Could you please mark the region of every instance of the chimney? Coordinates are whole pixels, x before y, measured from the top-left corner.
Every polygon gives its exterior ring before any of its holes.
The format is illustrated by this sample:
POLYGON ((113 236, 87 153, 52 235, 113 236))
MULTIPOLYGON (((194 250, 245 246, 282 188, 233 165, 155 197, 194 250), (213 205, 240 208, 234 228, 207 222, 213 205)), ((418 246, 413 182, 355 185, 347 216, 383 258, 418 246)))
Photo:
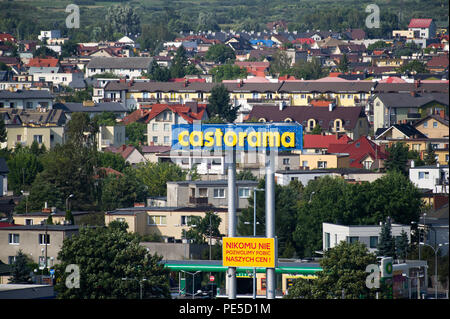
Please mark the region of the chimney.
POLYGON ((415 167, 415 163, 414 160, 411 160, 411 162, 410 167, 413 168, 415 167))
POLYGON ((440 110, 439 112, 439 116, 443 119, 445 118, 445 110, 440 110))
POLYGON ((145 207, 145 203, 134 203, 134 207, 145 207))
POLYGON ((243 79, 239 79, 241 80, 238 80, 238 88, 242 87, 243 83, 243 79))
POLYGON ((186 78, 184 81, 184 87, 187 87, 189 83, 189 82, 186 78))
POLYGON ((42 213, 51 213, 51 209, 49 207, 48 209, 48 204, 49 203, 45 202, 45 205, 43 209, 42 208, 42 213))
POLYGON ((329 111, 332 112, 335 106, 335 104, 334 103, 330 103, 329 106, 329 111))
POLYGON ((192 113, 198 113, 198 102, 195 101, 195 102, 190 103, 190 109, 192 113))
POLYGON ((416 95, 416 92, 414 91, 410 91, 410 95, 413 97, 417 96, 416 95))

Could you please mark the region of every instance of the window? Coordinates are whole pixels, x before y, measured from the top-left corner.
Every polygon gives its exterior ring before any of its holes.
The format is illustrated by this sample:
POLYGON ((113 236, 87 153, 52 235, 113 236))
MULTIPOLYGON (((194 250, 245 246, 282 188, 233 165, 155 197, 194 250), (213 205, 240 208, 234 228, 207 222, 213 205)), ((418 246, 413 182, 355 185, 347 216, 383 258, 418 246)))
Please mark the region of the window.
POLYGON ((330 233, 325 232, 325 250, 328 250, 330 247, 330 233))
POLYGON ((347 242, 351 244, 356 242, 359 241, 359 237, 357 236, 347 236, 347 242))
POLYGON ((433 128, 437 128, 438 126, 438 122, 435 122, 434 120, 433 124, 433 128))
POLYGON ((8 239, 9 237, 9 244, 16 244, 16 245, 20 243, 20 235, 18 234, 9 234, 8 239))
POLYGON ((35 141, 40 144, 42 144, 43 138, 43 136, 41 135, 34 135, 33 137, 34 141, 35 141))
POLYGON ((250 196, 250 189, 246 187, 243 187, 239 188, 239 197, 242 198, 249 198, 250 196))
POLYGON ((318 161, 318 168, 327 168, 327 161, 318 161))
POLYGON ((50 236, 49 234, 45 235, 47 234, 40 234, 38 235, 39 239, 39 244, 41 245, 45 245, 45 244, 49 245, 50 243, 50 236))
POLYGON ((31 102, 26 102, 26 108, 30 109, 33 108, 33 103, 31 102))
POLYGON ((158 124, 154 123, 152 126, 152 130, 155 131, 159 130, 158 129, 158 124))
POLYGON ((169 132, 170 130, 170 124, 164 124, 164 131, 169 132))
POLYGON ((166 220, 166 216, 148 216, 148 225, 165 225, 167 224, 166 220))
POLYGON ((378 236, 370 236, 370 248, 377 248, 378 242, 378 236))
POLYGON ((183 226, 187 226, 191 219, 191 216, 181 216, 181 220, 180 225, 183 226))
POLYGON ((370 161, 363 161, 363 167, 366 169, 370 169, 372 164, 372 162, 370 161))
POLYGON ((115 220, 118 222, 125 222, 125 218, 116 218, 115 220))
POLYGON ((207 197, 207 188, 201 188, 197 189, 199 190, 199 196, 202 197, 207 197))
POLYGON ((8 264, 10 265, 14 264, 16 260, 16 256, 8 256, 8 264))
POLYGON ((164 144, 169 144, 170 142, 170 137, 168 136, 164 136, 164 144))
POLYGON ((428 126, 428 122, 424 122, 423 125, 424 128, 427 128, 428 126))
POLYGON ((153 136, 152 140, 154 143, 158 143, 158 137, 157 136, 153 136))
POLYGON ((33 225, 33 219, 25 219, 25 225, 33 225))
POLYGON ((213 192, 214 194, 214 198, 224 198, 225 196, 225 189, 223 188, 215 188, 213 192))
POLYGON ((308 167, 308 161, 302 161, 302 167, 308 167))
POLYGON ((283 161, 283 165, 289 165, 290 161, 290 159, 288 158, 284 158, 283 161))
POLYGON ((17 142, 20 142, 21 140, 21 135, 17 135, 17 142))
POLYGON ((422 179, 429 179, 429 172, 419 172, 419 177, 417 178, 422 179))
POLYGON ((253 93, 252 95, 253 99, 258 99, 259 97, 259 93, 253 93))

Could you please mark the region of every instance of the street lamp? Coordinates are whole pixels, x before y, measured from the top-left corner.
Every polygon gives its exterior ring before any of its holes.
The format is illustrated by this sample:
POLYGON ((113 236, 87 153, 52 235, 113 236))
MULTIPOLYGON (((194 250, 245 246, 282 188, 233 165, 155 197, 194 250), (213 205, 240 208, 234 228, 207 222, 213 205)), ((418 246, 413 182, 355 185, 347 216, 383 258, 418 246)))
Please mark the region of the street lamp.
POLYGON ((72 194, 70 194, 66 199, 66 213, 69 209, 69 199, 75 196, 72 194))
POLYGON ((24 190, 21 190, 22 195, 25 196, 26 200, 26 214, 28 214, 28 208, 27 201, 28 203, 28 198, 27 193, 26 195, 24 190))
POLYGON ((122 278, 122 281, 131 280, 131 281, 135 280, 139 282, 140 288, 140 298, 142 301, 143 297, 143 282, 148 280, 145 278, 144 278, 140 280, 136 278, 122 278))
POLYGON ((440 244, 435 248, 432 246, 428 244, 424 243, 421 242, 420 245, 424 245, 429 247, 432 248, 435 254, 435 275, 434 273, 435 279, 435 299, 437 299, 437 283, 438 279, 437 274, 437 265, 438 263, 437 254, 440 248, 445 245, 448 245, 448 243, 440 244))

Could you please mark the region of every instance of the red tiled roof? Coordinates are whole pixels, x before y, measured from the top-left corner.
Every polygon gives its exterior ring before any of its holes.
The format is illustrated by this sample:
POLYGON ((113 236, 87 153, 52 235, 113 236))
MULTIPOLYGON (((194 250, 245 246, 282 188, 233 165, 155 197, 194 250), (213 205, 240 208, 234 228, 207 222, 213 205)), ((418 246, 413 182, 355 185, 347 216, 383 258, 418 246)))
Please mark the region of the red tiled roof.
POLYGON ((380 146, 369 140, 366 136, 361 136, 358 140, 351 142, 348 144, 339 144, 335 143, 329 145, 328 149, 328 153, 348 153, 351 162, 349 167, 363 168, 362 160, 368 156, 369 156, 373 159, 386 159, 387 155, 380 146))
POLYGON ((11 35, 6 33, 0 33, 0 41, 7 42, 5 41, 11 42, 15 42, 15 38, 11 35))
POLYGON ((447 55, 443 55, 445 56, 436 56, 427 62, 427 66, 430 67, 448 67, 449 63, 449 59, 447 55))
POLYGON ((27 66, 30 67, 57 67, 58 65, 58 59, 54 58, 31 58, 27 66))
POLYGON ((290 41, 294 44, 302 44, 306 43, 307 44, 311 44, 315 43, 315 40, 311 38, 298 38, 296 39, 292 41, 290 41))
POLYGON ((308 103, 311 105, 317 107, 328 107, 330 103, 334 103, 332 101, 322 100, 312 100, 308 103))
POLYGON ((206 109, 206 104, 197 104, 197 112, 192 112, 190 105, 186 104, 176 104, 172 105, 166 104, 154 104, 146 108, 139 109, 127 116, 122 120, 125 125, 138 121, 144 121, 142 122, 147 123, 152 119, 165 110, 168 109, 177 114, 187 121, 189 123, 193 123, 194 120, 202 120, 203 116, 206 109))
POLYGON ((344 135, 339 137, 336 135, 325 135, 306 134, 304 137, 303 143, 303 148, 321 148, 328 149, 329 145, 332 144, 348 144, 348 142, 352 141, 348 136, 344 134, 344 135))
POLYGON ((411 19, 409 24, 408 27, 409 28, 426 28, 430 27, 430 25, 432 21, 432 19, 411 19))
POLYGON ((136 149, 134 146, 130 145, 123 145, 117 148, 113 147, 109 147, 104 150, 107 151, 114 153, 118 153, 119 154, 126 160, 132 152, 136 149))
POLYGON ((111 174, 117 176, 117 177, 121 176, 125 175, 124 174, 118 171, 108 167, 101 167, 99 168, 98 169, 98 174, 94 176, 94 179, 99 179, 101 174, 99 173, 101 172, 103 176, 107 176, 111 174))

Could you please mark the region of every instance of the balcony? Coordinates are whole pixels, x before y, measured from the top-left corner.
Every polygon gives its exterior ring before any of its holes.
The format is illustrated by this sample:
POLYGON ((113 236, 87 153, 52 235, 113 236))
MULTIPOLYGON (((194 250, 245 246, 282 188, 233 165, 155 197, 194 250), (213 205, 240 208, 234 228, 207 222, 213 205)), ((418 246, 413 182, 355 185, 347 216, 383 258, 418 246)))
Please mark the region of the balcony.
POLYGON ((202 205, 208 205, 208 197, 191 197, 193 196, 189 197, 189 204, 202 205))

